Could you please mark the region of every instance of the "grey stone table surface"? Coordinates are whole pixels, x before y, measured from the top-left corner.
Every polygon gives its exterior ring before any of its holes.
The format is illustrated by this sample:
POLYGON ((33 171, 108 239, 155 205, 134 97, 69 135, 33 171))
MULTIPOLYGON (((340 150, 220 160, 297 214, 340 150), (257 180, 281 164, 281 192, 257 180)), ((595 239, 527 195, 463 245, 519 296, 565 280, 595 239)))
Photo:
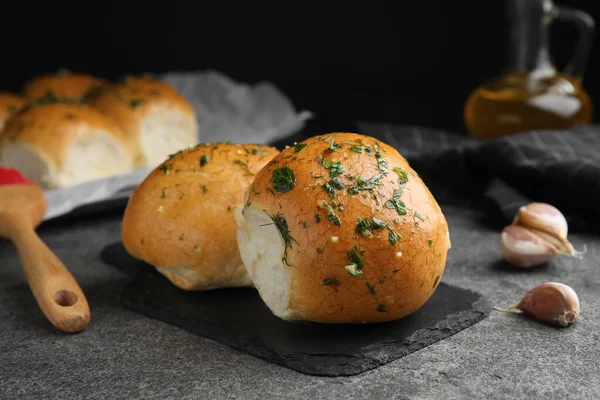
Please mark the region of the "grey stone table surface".
POLYGON ((372 399, 459 399, 525 399, 538 398, 561 399, 600 399, 600 237, 591 235, 569 235, 575 247, 587 251, 584 259, 556 258, 546 266, 531 270, 516 270, 501 262, 498 227, 491 227, 482 213, 443 206, 451 230, 452 246, 443 281, 483 293, 493 305, 506 306, 518 301, 528 289, 546 281, 558 281, 572 286, 579 295, 582 309, 579 322, 567 329, 551 328, 523 316, 494 312, 483 321, 447 339, 374 370, 352 377, 330 378, 307 376, 261 360, 213 341, 130 311, 121 305, 120 295, 129 278, 126 274, 103 263, 99 255, 104 246, 119 240, 120 213, 39 227, 39 232, 45 241, 70 268, 88 297, 92 314, 91 324, 84 333, 73 335, 59 333, 46 321, 30 293, 15 250, 10 242, 0 239, 0 399, 49 398, 123 399, 142 398, 232 398, 255 399, 281 398, 372 399))

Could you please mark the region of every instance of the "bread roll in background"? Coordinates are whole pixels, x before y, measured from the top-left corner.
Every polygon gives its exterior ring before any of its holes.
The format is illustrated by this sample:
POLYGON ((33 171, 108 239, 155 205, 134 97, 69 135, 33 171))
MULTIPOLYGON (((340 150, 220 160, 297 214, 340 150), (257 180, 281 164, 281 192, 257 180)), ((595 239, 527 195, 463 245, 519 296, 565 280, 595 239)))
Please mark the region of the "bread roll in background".
POLYGON ((117 84, 93 99, 91 103, 100 110, 114 119, 121 124, 133 146, 137 147, 138 151, 135 157, 135 165, 140 168, 147 167, 155 167, 161 164, 169 154, 198 143, 198 126, 194 109, 189 102, 172 87, 164 82, 146 77, 131 77, 125 79, 123 83, 117 84))
POLYGON ((109 85, 109 82, 101 78, 87 74, 79 73, 73 73, 65 70, 61 70, 54 74, 46 74, 37 76, 26 82, 22 89, 22 94, 37 103, 70 102, 76 102, 87 103, 105 87, 109 85))
POLYGON ((13 115, 22 109, 28 102, 22 97, 18 95, 12 93, 6 92, 0 92, 0 137, 1 139, 3 129, 5 125, 7 120, 13 115))
POLYGON ((442 277, 450 244, 447 222, 435 199, 418 175, 395 149, 371 137, 346 133, 333 133, 314 137, 284 150, 257 174, 236 214, 238 226, 238 241, 242 259, 263 300, 276 316, 286 320, 305 320, 324 323, 368 323, 396 320, 412 313, 421 307, 435 291, 442 277))
POLYGON ((4 128, 0 158, 4 166, 16 168, 29 179, 46 189, 58 188, 133 171, 133 160, 131 152, 127 147, 124 133, 118 124, 89 105, 77 104, 53 103, 26 108, 11 117, 4 128))
POLYGON ((204 290, 225 287, 253 286, 241 261, 236 241, 236 225, 234 215, 235 208, 241 203, 244 192, 253 180, 256 173, 279 152, 275 149, 263 145, 214 143, 200 145, 183 151, 171 157, 152 172, 134 191, 128 202, 122 224, 122 241, 129 254, 154 266, 176 286, 185 290, 204 290))

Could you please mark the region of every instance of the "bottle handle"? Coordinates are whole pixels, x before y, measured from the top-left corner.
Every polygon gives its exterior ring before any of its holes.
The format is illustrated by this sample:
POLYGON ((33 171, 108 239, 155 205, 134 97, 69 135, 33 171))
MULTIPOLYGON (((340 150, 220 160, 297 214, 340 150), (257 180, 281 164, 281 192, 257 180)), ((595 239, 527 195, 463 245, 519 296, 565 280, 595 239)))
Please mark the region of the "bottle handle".
POLYGON ((552 10, 553 16, 556 20, 574 23, 577 28, 579 38, 576 46, 575 53, 565 68, 565 72, 580 82, 583 77, 592 46, 595 27, 595 21, 590 15, 583 11, 567 7, 561 7, 555 6, 552 10))

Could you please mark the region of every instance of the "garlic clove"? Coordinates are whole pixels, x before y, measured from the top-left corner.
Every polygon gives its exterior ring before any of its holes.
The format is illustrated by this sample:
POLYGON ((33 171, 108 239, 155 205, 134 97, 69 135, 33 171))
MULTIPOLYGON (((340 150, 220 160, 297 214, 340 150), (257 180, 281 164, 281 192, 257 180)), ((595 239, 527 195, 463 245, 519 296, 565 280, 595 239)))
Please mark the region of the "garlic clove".
POLYGON ((505 259, 512 264, 519 267, 527 268, 543 264, 555 255, 566 255, 581 259, 583 253, 576 251, 567 238, 568 228, 567 222, 563 214, 557 208, 545 203, 531 203, 520 208, 511 225, 505 228, 502 233, 501 240, 502 249, 505 259))
POLYGON ((533 228, 561 238, 566 238, 568 233, 568 226, 565 216, 556 208, 548 203, 531 203, 520 208, 513 221, 513 224, 533 228))
POLYGON ((570 287, 562 283, 550 282, 546 282, 530 290, 517 305, 510 306, 507 310, 496 309, 502 311, 519 310, 541 321, 554 326, 565 327, 569 326, 576 322, 579 316, 580 310, 580 304, 579 299, 575 291, 570 287))
POLYGON ((530 230, 520 226, 514 225, 510 225, 505 227, 501 235, 501 245, 504 258, 513 265, 518 267, 527 268, 543 264, 556 254, 555 247, 550 243, 530 230))

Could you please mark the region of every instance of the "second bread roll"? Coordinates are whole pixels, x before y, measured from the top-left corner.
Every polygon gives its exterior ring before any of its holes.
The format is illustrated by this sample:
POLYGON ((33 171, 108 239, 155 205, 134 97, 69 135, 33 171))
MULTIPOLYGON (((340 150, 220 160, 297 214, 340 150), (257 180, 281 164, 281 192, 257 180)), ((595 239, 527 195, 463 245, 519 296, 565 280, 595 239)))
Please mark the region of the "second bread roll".
POLYGON ((16 168, 29 179, 46 189, 59 188, 132 171, 132 156, 127 147, 123 131, 115 122, 90 106, 81 104, 56 103, 29 107, 10 118, 3 132, 0 158, 4 166, 16 168))
POLYGON ((113 86, 92 100, 92 104, 104 113, 118 122, 124 129, 132 146, 137 149, 135 160, 136 168, 155 167, 162 163, 170 154, 198 143, 198 126, 194 110, 190 103, 171 86, 161 81, 143 77, 129 77, 119 84, 113 86))
POLYGON ((199 145, 176 154, 153 171, 135 190, 129 200, 122 223, 122 241, 129 254, 154 266, 176 286, 185 290, 204 290, 223 287, 253 286, 241 261, 236 241, 236 227, 233 210, 241 203, 244 192, 252 181, 256 173, 279 152, 268 146, 215 143, 199 145))
POLYGON ((23 94, 35 103, 51 103, 59 101, 62 102, 87 103, 95 96, 100 93, 103 88, 109 85, 108 81, 88 74, 76 73, 62 70, 54 74, 46 74, 37 76, 26 82, 22 90, 23 94))

